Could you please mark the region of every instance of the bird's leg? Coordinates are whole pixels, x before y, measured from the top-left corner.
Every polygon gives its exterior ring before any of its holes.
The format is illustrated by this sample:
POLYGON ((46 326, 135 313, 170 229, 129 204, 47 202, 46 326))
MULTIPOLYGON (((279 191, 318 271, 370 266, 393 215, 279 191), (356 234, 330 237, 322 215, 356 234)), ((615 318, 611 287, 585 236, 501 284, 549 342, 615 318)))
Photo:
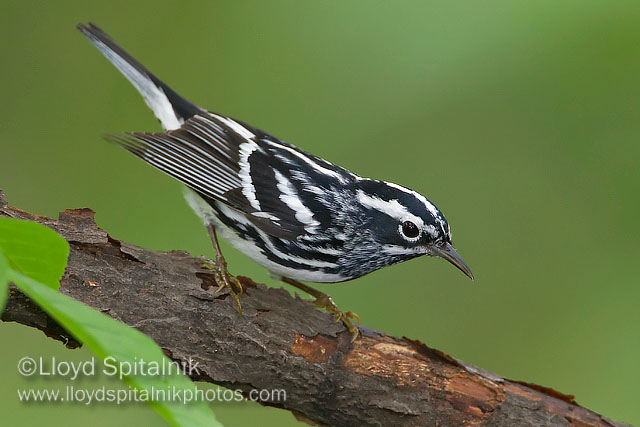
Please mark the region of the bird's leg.
POLYGON ((330 296, 306 285, 296 280, 285 277, 279 277, 280 280, 297 288, 307 293, 316 299, 312 302, 318 307, 324 309, 335 317, 337 321, 341 321, 346 327, 352 335, 352 342, 358 337, 359 332, 356 326, 350 321, 354 319, 357 323, 361 323, 358 315, 350 311, 344 312, 340 311, 330 296))
POLYGON ((226 261, 223 256, 219 246, 214 225, 208 225, 207 227, 215 252, 215 260, 211 262, 207 262, 202 266, 212 272, 218 287, 214 293, 215 295, 226 288, 233 299, 240 316, 242 315, 242 308, 237 293, 241 294, 244 292, 242 285, 235 276, 231 275, 228 271, 226 261), (237 290, 234 290, 234 285, 237 290))

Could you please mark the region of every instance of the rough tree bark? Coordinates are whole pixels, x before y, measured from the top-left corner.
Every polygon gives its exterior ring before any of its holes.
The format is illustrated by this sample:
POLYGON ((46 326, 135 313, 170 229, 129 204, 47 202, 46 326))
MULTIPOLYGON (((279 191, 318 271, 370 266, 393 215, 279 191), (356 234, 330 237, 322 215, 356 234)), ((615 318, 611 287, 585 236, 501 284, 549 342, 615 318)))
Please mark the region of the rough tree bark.
MULTIPOLYGON (((580 406, 569 396, 541 386, 510 380, 467 364, 412 339, 395 337, 363 327, 359 338, 352 344, 349 332, 329 315, 316 309, 308 302, 279 289, 272 289, 243 277, 246 293, 241 298, 245 314, 240 319, 231 300, 225 294, 214 296, 207 289, 214 285, 212 275, 201 268, 201 260, 182 251, 154 252, 113 239, 95 224, 93 211, 86 209, 66 210, 55 220, 32 214, 7 205, 0 190, 0 215, 38 222, 58 231, 70 244, 69 263, 61 283, 61 292, 142 331, 156 341, 173 360, 185 361, 190 357, 198 363, 200 375, 193 379, 241 389, 247 393, 252 389, 286 389, 286 402, 261 402, 283 408, 308 421, 326 425, 427 426, 491 425, 496 426, 528 425, 537 426, 624 426, 580 406)), ((71 348, 79 345, 70 335, 16 289, 12 288, 2 320, 17 322, 40 329, 48 336, 63 341, 71 348)))

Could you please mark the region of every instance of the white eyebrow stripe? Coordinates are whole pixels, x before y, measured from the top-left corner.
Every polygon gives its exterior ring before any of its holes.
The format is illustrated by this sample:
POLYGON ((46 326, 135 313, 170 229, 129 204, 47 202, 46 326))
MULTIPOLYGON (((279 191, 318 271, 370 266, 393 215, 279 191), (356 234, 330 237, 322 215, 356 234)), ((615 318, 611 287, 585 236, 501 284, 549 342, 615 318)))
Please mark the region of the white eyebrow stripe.
POLYGON ((331 176, 336 179, 342 183, 345 183, 346 181, 342 175, 336 172, 326 168, 320 165, 316 162, 310 158, 303 154, 293 149, 282 144, 277 143, 272 141, 267 141, 269 145, 273 146, 277 148, 285 150, 289 152, 302 160, 314 169, 319 172, 323 174, 331 176))
POLYGON ((410 194, 417 198, 421 202, 422 202, 435 219, 440 219, 440 214, 437 208, 423 196, 419 193, 394 183, 384 181, 384 183, 391 187, 399 190, 408 194, 410 194))
POLYGON ((420 228, 422 229, 424 224, 422 219, 410 213, 406 207, 399 203, 399 201, 395 199, 388 201, 386 201, 377 197, 367 195, 362 190, 358 190, 356 195, 359 202, 363 205, 370 208, 375 209, 399 221, 411 220, 420 228))

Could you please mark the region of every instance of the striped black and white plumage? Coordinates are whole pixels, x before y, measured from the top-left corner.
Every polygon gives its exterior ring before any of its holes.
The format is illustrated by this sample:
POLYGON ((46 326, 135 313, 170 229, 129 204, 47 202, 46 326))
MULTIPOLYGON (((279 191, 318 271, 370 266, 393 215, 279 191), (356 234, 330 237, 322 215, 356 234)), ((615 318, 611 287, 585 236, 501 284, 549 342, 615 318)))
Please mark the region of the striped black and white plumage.
POLYGON ((188 202, 207 224, 212 224, 239 250, 278 276, 313 282, 339 282, 359 277, 383 267, 424 255, 437 255, 445 258, 471 277, 469 269, 452 247, 449 224, 436 206, 420 194, 396 184, 365 178, 308 153, 265 132, 232 118, 204 110, 181 97, 128 54, 95 25, 77 26, 84 34, 137 88, 166 131, 162 133, 135 132, 109 138, 143 160, 182 182, 190 189, 187 194, 188 202))

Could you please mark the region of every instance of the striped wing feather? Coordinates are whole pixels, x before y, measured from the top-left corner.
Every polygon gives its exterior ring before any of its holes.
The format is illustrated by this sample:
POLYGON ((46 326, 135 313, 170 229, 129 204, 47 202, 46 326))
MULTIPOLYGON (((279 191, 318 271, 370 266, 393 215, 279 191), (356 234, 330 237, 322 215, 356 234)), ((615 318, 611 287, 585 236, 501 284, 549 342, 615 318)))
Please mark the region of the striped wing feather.
POLYGON ((283 184, 276 179, 276 172, 282 177, 287 170, 298 165, 293 160, 287 161, 280 156, 275 156, 272 149, 268 149, 261 140, 266 137, 276 140, 260 131, 223 116, 212 114, 196 115, 187 120, 180 128, 162 133, 133 132, 122 135, 108 135, 106 139, 123 147, 133 154, 193 189, 210 203, 221 202, 241 212, 259 228, 270 235, 288 239, 292 239, 304 233, 313 232, 313 222, 309 217, 309 212, 301 213, 295 209, 306 205, 296 198, 298 190, 291 183, 288 203, 283 202, 282 193, 283 184), (241 153, 248 144, 253 149, 247 159, 241 159, 241 153))

